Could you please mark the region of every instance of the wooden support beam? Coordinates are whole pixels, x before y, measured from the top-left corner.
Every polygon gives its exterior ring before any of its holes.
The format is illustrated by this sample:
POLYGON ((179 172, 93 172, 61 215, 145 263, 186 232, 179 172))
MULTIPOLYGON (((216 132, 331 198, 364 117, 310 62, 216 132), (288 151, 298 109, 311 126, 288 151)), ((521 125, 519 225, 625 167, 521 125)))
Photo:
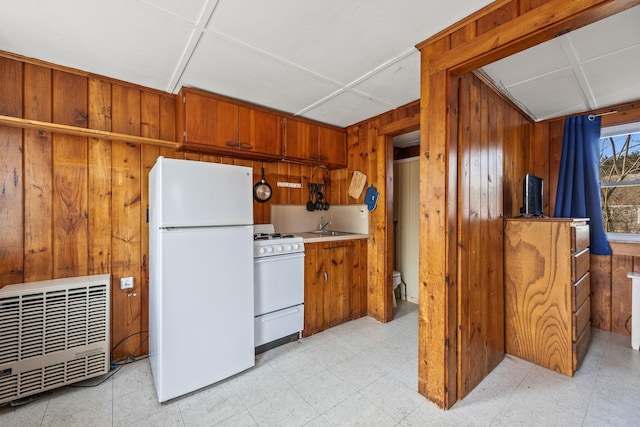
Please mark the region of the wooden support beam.
POLYGON ((385 124, 381 125, 378 129, 378 135, 387 135, 394 136, 403 133, 409 132, 420 129, 420 114, 415 115, 410 117, 404 118, 385 124))

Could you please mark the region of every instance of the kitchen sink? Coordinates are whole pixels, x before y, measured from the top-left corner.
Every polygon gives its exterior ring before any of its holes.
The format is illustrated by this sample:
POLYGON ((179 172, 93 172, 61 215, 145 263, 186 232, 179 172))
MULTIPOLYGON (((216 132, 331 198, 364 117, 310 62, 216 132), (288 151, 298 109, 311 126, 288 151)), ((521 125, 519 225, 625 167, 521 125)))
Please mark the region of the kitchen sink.
POLYGON ((353 234, 352 232, 334 231, 324 230, 315 230, 310 232, 310 233, 315 234, 329 236, 342 236, 346 235, 353 234))

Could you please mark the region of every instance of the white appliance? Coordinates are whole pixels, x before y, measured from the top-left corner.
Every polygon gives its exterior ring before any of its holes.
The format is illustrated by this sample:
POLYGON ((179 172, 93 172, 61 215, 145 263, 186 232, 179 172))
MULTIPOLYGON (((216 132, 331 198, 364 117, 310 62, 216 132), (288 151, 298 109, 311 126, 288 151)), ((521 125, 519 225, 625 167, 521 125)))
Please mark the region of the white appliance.
POLYGON ((302 237, 286 234, 274 233, 273 224, 255 225, 254 244, 255 334, 255 346, 258 347, 296 333, 300 334, 304 327, 304 246, 302 237))
POLYGON ((163 158, 159 157, 149 175, 149 199, 150 271, 149 300, 150 360, 158 401, 162 402, 212 384, 255 365, 254 345, 253 242, 253 228, 252 169, 247 167, 163 158))
POLYGON ((48 280, 4 286, 0 291, 0 404, 108 373, 110 364, 109 326, 110 288, 110 274, 97 275, 48 280))

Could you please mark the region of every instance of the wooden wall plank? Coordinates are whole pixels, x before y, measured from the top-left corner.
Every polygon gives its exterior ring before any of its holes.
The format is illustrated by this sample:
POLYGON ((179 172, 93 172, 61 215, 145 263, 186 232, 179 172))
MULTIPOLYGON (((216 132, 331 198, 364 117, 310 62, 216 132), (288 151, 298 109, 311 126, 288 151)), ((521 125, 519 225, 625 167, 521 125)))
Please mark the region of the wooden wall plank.
MULTIPOLYGON (((458 207, 459 211, 458 220, 459 237, 460 243, 458 247, 459 268, 458 275, 459 290, 458 305, 458 342, 462 344, 457 346, 458 368, 459 375, 457 379, 459 390, 466 394, 469 387, 470 364, 471 358, 469 342, 471 331, 469 322, 470 316, 470 293, 468 287, 470 280, 469 275, 472 269, 470 265, 472 257, 467 254, 472 250, 471 243, 469 221, 471 214, 471 207, 470 192, 462 190, 458 194, 458 207)), ((459 185, 464 189, 470 189, 471 147, 472 114, 462 114, 459 119, 459 140, 458 151, 459 185)), ((472 106, 472 99, 477 100, 475 95, 471 96, 472 90, 471 79, 460 79, 458 92, 460 111, 476 111, 472 106)))
MULTIPOLYGON (((25 243, 24 264, 24 282, 53 279, 53 241, 52 218, 53 203, 52 196, 52 133, 25 128, 24 133, 24 236, 25 243)), ((52 117, 52 71, 45 67, 29 64, 24 64, 24 91, 25 95, 24 118, 50 122, 52 117)))
MULTIPOLYGON (((15 283, 23 282, 23 255, 24 251, 23 230, 23 160, 22 156, 23 142, 21 129, 0 126, 0 222, 2 229, 0 240, 0 286, 15 283)), ((2 83, 0 87, 0 114, 21 117, 23 109, 22 87, 23 83, 23 64, 0 57, 0 74, 2 83)))
MULTIPOLYGON (((89 256, 88 265, 89 274, 102 274, 111 272, 111 218, 112 214, 111 197, 111 142, 107 140, 90 138, 89 140, 88 155, 89 221, 88 225, 89 229, 88 252, 89 256)), ((111 131, 111 84, 100 79, 89 78, 89 105, 88 112, 89 128, 111 131)))
MULTIPOLYGON (((139 290, 141 301, 148 301, 149 295, 149 267, 148 263, 149 257, 149 229, 147 215, 149 204, 149 173, 154 165, 160 153, 159 147, 146 145, 140 147, 141 153, 141 207, 140 212, 141 248, 141 263, 140 270, 141 278, 139 290)), ((159 138, 162 118, 160 114, 161 96, 144 90, 141 94, 141 136, 159 138)), ((149 309, 148 304, 142 303, 140 329, 144 331, 149 331, 149 309)), ((148 341, 143 341, 137 354, 148 354, 148 341)), ((143 339, 148 335, 144 334, 140 337, 143 339)))
POLYGON ((612 283, 617 283, 617 286, 612 286, 611 293, 611 331, 615 333, 629 335, 630 333, 630 324, 629 319, 631 316, 631 308, 628 302, 631 301, 631 282, 627 277, 628 273, 633 271, 633 257, 621 255, 612 257, 611 266, 611 275, 612 283))
POLYGON ((591 317, 592 327, 597 328, 611 332, 611 257, 610 256, 590 255, 590 262, 591 306, 591 317))
MULTIPOLYGON (((140 223, 141 213, 141 160, 140 147, 123 142, 112 141, 112 261, 111 265, 112 277, 112 345, 133 334, 138 334, 142 331, 141 306, 141 227, 140 223), (120 278, 132 276, 135 284, 133 290, 120 290, 120 278)), ((112 89, 112 127, 115 132, 140 135, 141 111, 141 95, 138 89, 113 84, 112 89)), ((141 342, 141 335, 134 335, 120 346, 121 352, 128 355, 138 353, 141 342)))
MULTIPOLYGON (((88 274, 88 254, 87 250, 88 232, 88 168, 87 164, 88 152, 87 138, 57 134, 53 134, 53 233, 54 239, 53 274, 54 278, 79 276, 88 274)), ((62 71, 53 71, 53 122, 80 127, 87 127, 87 105, 88 89, 87 78, 62 71)))

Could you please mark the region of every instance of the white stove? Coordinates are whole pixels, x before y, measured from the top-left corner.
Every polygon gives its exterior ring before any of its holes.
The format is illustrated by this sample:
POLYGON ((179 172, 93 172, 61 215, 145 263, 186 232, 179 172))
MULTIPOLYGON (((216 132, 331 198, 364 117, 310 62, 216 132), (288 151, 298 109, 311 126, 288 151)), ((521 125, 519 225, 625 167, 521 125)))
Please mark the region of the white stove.
POLYGON ((294 334, 299 335, 304 326, 304 245, 302 237, 286 234, 276 233, 272 224, 254 225, 254 287, 255 331, 255 346, 259 347, 287 337, 294 334))
POLYGON ((257 258, 294 253, 304 252, 303 238, 289 234, 255 232, 255 225, 254 228, 254 259, 257 258))

